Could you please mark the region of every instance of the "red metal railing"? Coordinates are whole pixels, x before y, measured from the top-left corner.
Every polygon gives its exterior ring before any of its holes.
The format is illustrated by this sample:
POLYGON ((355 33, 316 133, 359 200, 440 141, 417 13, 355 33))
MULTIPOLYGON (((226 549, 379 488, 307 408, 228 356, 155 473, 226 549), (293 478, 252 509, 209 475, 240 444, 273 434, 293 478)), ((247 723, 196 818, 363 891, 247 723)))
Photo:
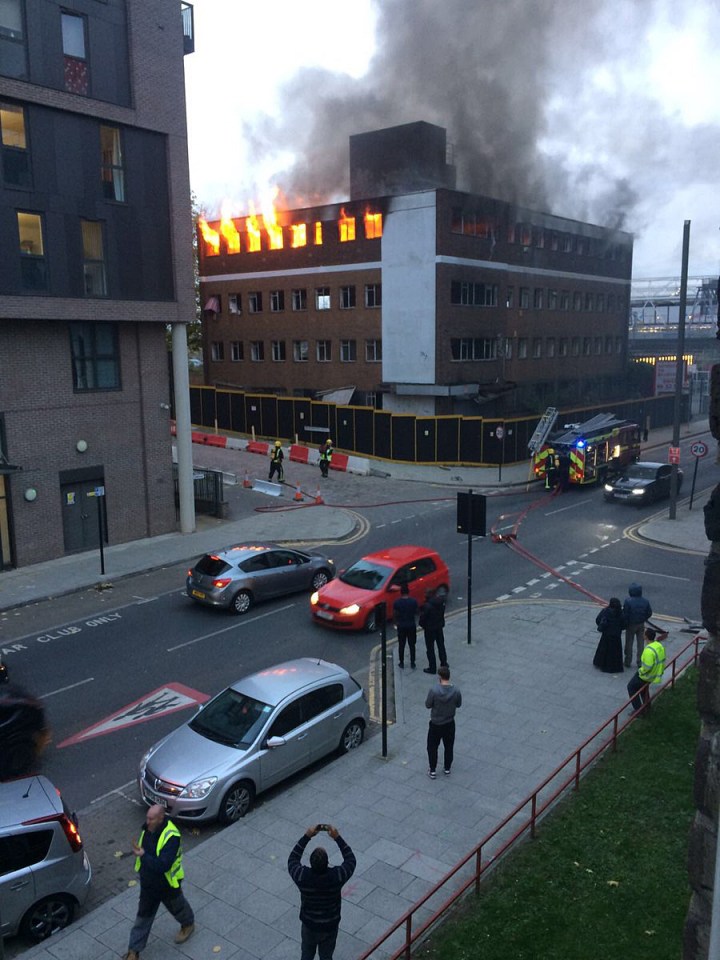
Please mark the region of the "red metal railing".
MULTIPOLYGON (((403 957, 410 960, 412 947, 471 886, 479 893, 481 877, 527 833, 534 839, 540 817, 570 788, 579 789, 582 773, 607 749, 616 750, 619 734, 637 719, 637 714, 623 715, 630 703, 629 699, 598 728, 537 787, 534 792, 521 802, 430 890, 411 907, 379 938, 357 960, 368 960, 384 945, 383 957, 393 960, 403 957), (443 895, 447 890, 451 891, 441 902, 430 905, 430 901, 443 895)), ((690 666, 697 663, 701 643, 706 639, 698 634, 666 665, 665 676, 670 675, 657 689, 657 695, 669 687, 674 688, 677 677, 690 666)))

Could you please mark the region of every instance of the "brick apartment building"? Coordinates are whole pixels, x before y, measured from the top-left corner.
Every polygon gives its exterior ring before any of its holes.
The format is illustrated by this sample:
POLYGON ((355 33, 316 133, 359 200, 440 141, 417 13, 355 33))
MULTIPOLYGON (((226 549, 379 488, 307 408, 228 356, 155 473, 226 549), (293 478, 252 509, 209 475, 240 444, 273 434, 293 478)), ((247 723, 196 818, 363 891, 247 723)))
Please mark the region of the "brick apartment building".
POLYGON ((420 415, 506 413, 544 405, 610 397, 625 375, 632 236, 626 233, 523 208, 508 202, 455 190, 455 170, 448 162, 445 129, 421 122, 350 137, 350 198, 347 202, 276 212, 276 224, 246 217, 209 223, 199 241, 202 303, 205 309, 205 381, 255 391, 329 398, 420 415))
POLYGON ((99 546, 101 514, 110 544, 175 530, 176 518, 168 419, 169 386, 166 324, 183 325, 194 316, 190 204, 183 57, 192 47, 192 7, 165 0, 1 0, 0 21, 0 570, 99 546))

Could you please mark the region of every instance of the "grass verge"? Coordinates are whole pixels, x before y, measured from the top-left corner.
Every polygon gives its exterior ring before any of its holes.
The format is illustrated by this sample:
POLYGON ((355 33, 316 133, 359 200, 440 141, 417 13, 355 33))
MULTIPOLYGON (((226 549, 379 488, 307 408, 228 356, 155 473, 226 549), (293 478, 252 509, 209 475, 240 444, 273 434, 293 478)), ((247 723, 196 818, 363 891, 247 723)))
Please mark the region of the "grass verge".
POLYGON ((682 930, 689 900, 686 858, 688 833, 694 813, 692 790, 694 760, 700 728, 696 706, 697 670, 691 670, 653 704, 650 718, 638 720, 620 739, 618 753, 606 755, 581 783, 580 791, 566 800, 540 825, 537 838, 524 844, 483 881, 480 897, 470 896, 415 954, 425 960, 615 960, 675 960, 680 955, 682 930))

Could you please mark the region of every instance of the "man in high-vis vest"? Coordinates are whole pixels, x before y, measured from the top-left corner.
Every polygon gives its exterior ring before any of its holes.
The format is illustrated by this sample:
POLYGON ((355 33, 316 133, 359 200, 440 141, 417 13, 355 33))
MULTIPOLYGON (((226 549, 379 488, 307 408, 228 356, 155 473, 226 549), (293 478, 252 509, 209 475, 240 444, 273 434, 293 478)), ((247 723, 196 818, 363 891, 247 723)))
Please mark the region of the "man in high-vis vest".
POLYGON ((658 635, 654 629, 647 628, 644 635, 645 643, 639 668, 631 679, 627 686, 628 695, 632 698, 632 706, 635 713, 644 710, 646 715, 650 705, 650 695, 649 684, 654 683, 660 683, 663 675, 666 657, 664 648, 660 640, 655 639, 658 635))
POLYGON ((128 951, 124 960, 139 960, 141 951, 145 948, 158 907, 162 902, 181 927, 175 938, 175 943, 184 943, 194 932, 194 914, 181 889, 181 882, 184 876, 180 832, 173 822, 167 818, 165 809, 160 805, 153 805, 147 811, 145 828, 141 832, 138 842, 131 845, 136 856, 135 869, 139 874, 140 884, 140 898, 136 919, 130 935, 128 951))
POLYGON ((328 438, 325 443, 325 444, 320 450, 320 455, 319 464, 322 478, 328 478, 328 472, 332 459, 333 451, 332 440, 328 438))

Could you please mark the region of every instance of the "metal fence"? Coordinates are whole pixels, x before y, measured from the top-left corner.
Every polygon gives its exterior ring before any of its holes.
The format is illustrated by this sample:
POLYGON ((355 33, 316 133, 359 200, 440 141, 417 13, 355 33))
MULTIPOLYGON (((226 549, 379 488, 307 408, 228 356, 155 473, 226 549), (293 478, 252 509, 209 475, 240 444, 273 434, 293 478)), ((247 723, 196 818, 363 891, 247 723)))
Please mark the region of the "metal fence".
MULTIPOLYGON (((198 468, 193 469, 193 481, 195 509, 197 513, 223 518, 225 507, 223 475, 221 471, 198 468)), ((176 517, 179 518, 179 490, 177 472, 178 467, 174 466, 174 478, 176 517)))

